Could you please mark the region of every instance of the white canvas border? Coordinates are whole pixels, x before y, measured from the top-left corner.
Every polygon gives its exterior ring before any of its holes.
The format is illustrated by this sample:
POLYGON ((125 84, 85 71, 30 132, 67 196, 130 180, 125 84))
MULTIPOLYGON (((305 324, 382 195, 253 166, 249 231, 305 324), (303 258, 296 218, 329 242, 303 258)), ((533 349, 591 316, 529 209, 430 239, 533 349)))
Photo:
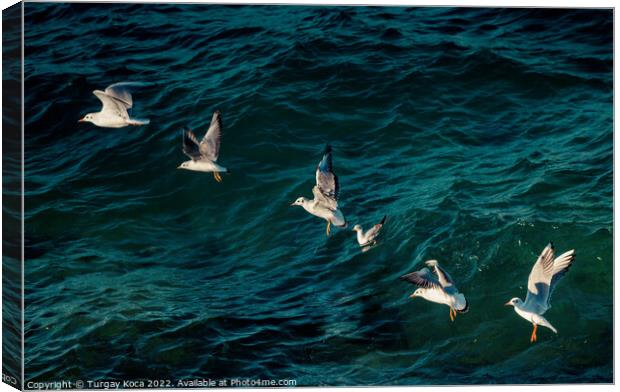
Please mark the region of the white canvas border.
MULTIPOLYGON (((394 0, 381 1, 377 0, 316 0, 312 1, 294 0, 285 1, 271 0, 250 0, 240 1, 236 0, 218 1, 193 1, 171 0, 163 1, 133 0, 137 3, 184 3, 229 4, 284 4, 345 5, 420 6, 446 6, 505 7, 548 7, 571 8, 615 8, 615 1, 603 0, 568 0, 560 1, 556 0, 524 1, 495 0, 461 1, 454 0, 450 1, 428 0, 424 1, 394 0)), ((532 386, 498 386, 494 385, 478 386, 432 387, 423 387, 429 391, 444 391, 454 387, 464 392, 474 392, 481 387, 485 390, 530 390, 543 389, 547 391, 558 392, 567 392, 580 391, 584 388, 588 388, 592 392, 612 390, 613 385, 593 385, 571 384, 572 385, 532 386)), ((616 46, 615 41, 618 31, 617 15, 614 10, 614 147, 619 139, 615 131, 618 111, 616 106, 615 93, 618 81, 615 77, 618 73, 618 65, 615 61, 616 46)), ((614 148, 614 266, 616 261, 615 245, 618 241, 619 235, 615 228, 615 223, 618 217, 615 205, 615 197, 617 189, 617 184, 615 180, 616 166, 616 156, 614 148)), ((353 388, 345 387, 343 388, 302 388, 306 391, 318 391, 335 390, 344 392, 359 390, 366 387, 353 388)), ((374 387, 375 391, 402 391, 411 390, 415 387, 374 387)), ((616 314, 614 305, 614 381, 617 370, 615 356, 619 344, 615 338, 616 314)), ((278 390, 269 388, 259 389, 247 389, 225 389, 229 391, 240 391, 253 392, 278 390)), ((0 4, 3 10, 17 2, 10 0, 0 0, 0 4)), ((23 126, 24 122, 23 103, 24 95, 22 78, 22 160, 23 158, 23 126)), ((6 384, 0 383, 0 392, 5 392, 15 390, 6 384)), ((618 302, 618 292, 614 285, 614 304, 618 302)), ((22 303, 24 294, 23 279, 23 259, 22 262, 22 303)), ((614 283, 617 282, 618 272, 614 267, 614 283)), ((130 2, 128 1, 116 1, 102 0, 96 2, 130 2)), ((23 199, 22 201, 22 237, 23 233, 23 199)), ((23 193, 23 163, 22 165, 22 195, 23 193)), ((22 332, 24 321, 22 312, 22 332)), ((0 159, 0 172, 3 165, 0 159)), ((0 86, 0 104, 2 99, 0 86)), ((22 353, 24 348, 22 335, 22 353)), ((22 256, 23 254, 23 237, 22 239, 22 256)), ((22 60, 22 76, 23 74, 23 58, 22 60)), ((2 274, 0 267, 0 282, 2 274)), ((2 132, 0 123, 0 137, 2 132)), ((174 392, 178 389, 169 389, 174 392)), ((0 230, 2 224, 0 220, 0 230)))

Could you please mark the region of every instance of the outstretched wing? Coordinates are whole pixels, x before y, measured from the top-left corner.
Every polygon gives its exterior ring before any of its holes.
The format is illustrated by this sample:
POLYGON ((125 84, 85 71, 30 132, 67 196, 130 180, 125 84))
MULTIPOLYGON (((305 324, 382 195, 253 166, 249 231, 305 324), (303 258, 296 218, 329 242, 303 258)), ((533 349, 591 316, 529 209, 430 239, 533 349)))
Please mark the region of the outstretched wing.
POLYGON ((434 269, 434 271, 437 276, 438 280, 442 287, 447 288, 455 288, 454 282, 450 275, 444 269, 440 267, 437 260, 426 260, 426 265, 434 269))
POLYGON ((441 285, 437 279, 430 271, 428 268, 424 268, 419 271, 416 271, 402 276, 399 278, 415 285, 419 287, 426 288, 441 288, 441 285))
POLYGON ((190 158, 195 161, 200 160, 202 156, 199 149, 199 144, 193 132, 189 128, 185 127, 183 133, 183 152, 190 158))
POLYGON ((322 159, 319 163, 316 170, 316 187, 317 191, 313 190, 316 198, 317 193, 321 194, 320 199, 328 200, 330 205, 333 205, 336 209, 339 195, 339 185, 338 178, 333 171, 332 164, 331 146, 328 144, 326 147, 325 152, 322 159))
POLYGON ((321 191, 318 186, 319 185, 315 185, 312 190, 314 196, 314 200, 323 206, 330 209, 334 211, 338 208, 338 204, 336 200, 333 199, 328 197, 324 194, 321 191))
POLYGON ((384 216, 381 221, 380 223, 376 224, 371 228, 367 231, 365 236, 367 241, 371 241, 375 239, 379 234, 379 233, 385 222, 386 218, 386 216, 384 216))
POLYGON ((120 117, 124 119, 128 119, 129 117, 127 109, 132 106, 128 106, 125 102, 118 99, 110 95, 105 92, 98 90, 94 90, 93 93, 102 103, 102 107, 101 111, 104 115, 109 116, 120 117))
POLYGON ((547 310, 550 285, 553 276, 554 264, 554 251, 553 244, 550 242, 542 251, 532 269, 528 279, 528 291, 524 305, 525 308, 541 315, 547 310))
POLYGON ((144 87, 149 85, 149 83, 139 82, 119 82, 113 84, 109 86, 105 89, 105 93, 110 96, 124 103, 127 109, 131 109, 133 105, 131 90, 140 87, 144 87))
POLYGON ((551 296, 558 282, 566 273, 570 268, 575 258, 575 253, 574 249, 566 252, 556 258, 553 263, 553 275, 551 280, 549 289, 549 293, 547 297, 547 309, 551 307, 550 302, 551 296))
POLYGON ((210 126, 208 130, 200 143, 200 151, 202 155, 206 157, 210 160, 215 162, 218 159, 220 146, 221 136, 222 121, 221 120, 221 112, 217 109, 213 114, 210 126))
POLYGON ((136 87, 144 84, 141 83, 131 82, 120 82, 108 86, 105 90, 105 94, 112 97, 125 104, 128 109, 132 108, 133 104, 132 96, 129 89, 132 87, 136 87))

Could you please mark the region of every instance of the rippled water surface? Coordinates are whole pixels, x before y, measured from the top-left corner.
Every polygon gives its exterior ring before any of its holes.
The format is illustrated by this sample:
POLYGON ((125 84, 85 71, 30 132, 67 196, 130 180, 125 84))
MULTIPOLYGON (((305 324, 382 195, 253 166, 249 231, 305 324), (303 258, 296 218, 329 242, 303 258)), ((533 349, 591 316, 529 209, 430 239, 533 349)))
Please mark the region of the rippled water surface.
POLYGON ((25 7, 26 171, 26 380, 152 378, 177 380, 194 377, 296 379, 298 385, 352 385, 612 382, 612 192, 613 170, 612 11, 594 10, 167 5, 27 3, 25 7), (537 344, 529 344, 531 325, 502 304, 512 297, 525 295, 527 276, 535 258, 550 239, 560 251, 576 248, 577 260, 554 294, 553 306, 546 315, 560 333, 539 328, 537 344), (324 222, 289 204, 300 196, 311 197, 315 169, 326 141, 333 145, 335 170, 341 182, 341 206, 351 225, 326 237, 324 222), (414 288, 397 277, 418 268, 429 258, 439 259, 468 297, 472 310, 450 323, 447 307, 407 298, 414 288), (185 158, 181 150, 181 130, 184 124, 204 131, 215 108, 222 110, 224 124, 220 163, 232 169, 220 185, 209 175, 175 169, 185 158), (92 90, 120 81, 138 81, 152 84, 134 94, 134 116, 152 119, 149 126, 109 129, 76 123, 85 113, 100 109, 92 90), (387 214, 384 236, 375 248, 361 252, 350 229, 353 224, 371 225, 387 214))

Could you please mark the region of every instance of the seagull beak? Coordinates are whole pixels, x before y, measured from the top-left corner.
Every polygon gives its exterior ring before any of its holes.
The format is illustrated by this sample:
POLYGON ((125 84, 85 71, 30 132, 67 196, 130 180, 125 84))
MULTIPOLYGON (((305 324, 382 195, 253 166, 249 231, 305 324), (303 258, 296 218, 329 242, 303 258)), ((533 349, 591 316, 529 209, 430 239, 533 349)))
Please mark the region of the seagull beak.
POLYGON ((512 305, 511 301, 506 302, 504 305, 507 306, 512 306, 512 305))
POLYGON ((413 293, 408 297, 414 299, 415 297, 415 293, 413 293))
POLYGON ((83 118, 81 119, 80 120, 79 118, 78 123, 82 122, 86 122, 87 121, 83 118))
POLYGON ((295 202, 294 202, 289 205, 291 206, 295 206, 295 202))

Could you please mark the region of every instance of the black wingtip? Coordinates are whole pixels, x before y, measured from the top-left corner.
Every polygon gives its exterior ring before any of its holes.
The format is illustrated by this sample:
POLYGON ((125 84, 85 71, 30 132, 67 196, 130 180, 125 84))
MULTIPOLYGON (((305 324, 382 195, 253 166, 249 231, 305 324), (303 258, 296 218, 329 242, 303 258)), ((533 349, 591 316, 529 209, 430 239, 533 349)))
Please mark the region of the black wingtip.
POLYGON ((554 246, 553 241, 549 241, 548 244, 548 246, 552 249, 554 249, 554 246))
MULTIPOLYGON (((319 163, 319 169, 324 172, 332 172, 332 163, 331 146, 330 144, 326 144, 325 151, 321 160, 319 163)), ((336 181, 336 188, 338 188, 337 178, 336 181)))
POLYGON ((387 217, 385 214, 380 222, 380 223, 382 226, 385 222, 387 217))

